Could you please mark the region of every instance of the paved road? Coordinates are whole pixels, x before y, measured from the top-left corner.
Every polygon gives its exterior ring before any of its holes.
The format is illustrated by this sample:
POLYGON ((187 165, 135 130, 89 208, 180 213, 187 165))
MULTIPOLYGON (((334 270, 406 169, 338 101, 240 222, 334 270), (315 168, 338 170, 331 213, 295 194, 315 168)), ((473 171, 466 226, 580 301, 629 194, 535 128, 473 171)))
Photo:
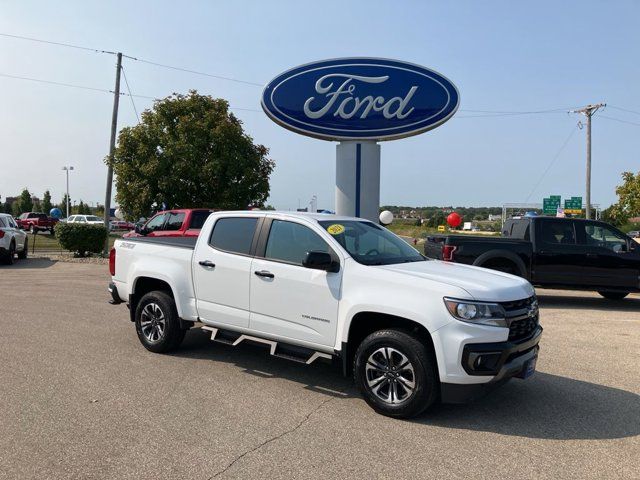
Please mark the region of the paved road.
POLYGON ((396 421, 375 414, 358 396, 351 384, 329 365, 304 367, 269 356, 257 346, 230 347, 210 343, 202 331, 192 330, 178 354, 162 356, 149 353, 139 345, 125 307, 106 304, 106 266, 60 263, 33 259, 0 269, 0 333, 0 478, 129 478, 133 479, 286 478, 543 478, 640 478, 640 297, 613 304, 589 293, 539 292, 545 330, 537 374, 528 381, 514 380, 488 397, 469 406, 440 406, 415 421, 396 421))

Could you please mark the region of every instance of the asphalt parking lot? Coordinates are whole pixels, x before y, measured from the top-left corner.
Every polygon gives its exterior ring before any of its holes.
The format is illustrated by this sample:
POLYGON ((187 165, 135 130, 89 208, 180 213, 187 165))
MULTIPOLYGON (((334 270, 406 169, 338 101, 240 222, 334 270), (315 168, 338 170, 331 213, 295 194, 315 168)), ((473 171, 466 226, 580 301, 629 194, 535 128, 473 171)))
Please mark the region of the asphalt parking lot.
POLYGON ((515 380, 479 401, 466 406, 439 406, 412 422, 394 420, 374 414, 340 372, 328 364, 304 366, 268 356, 261 348, 249 346, 230 347, 213 343, 198 329, 189 332, 181 350, 171 356, 148 353, 138 342, 126 308, 107 304, 108 271, 105 265, 59 263, 34 258, 0 270, 2 348, 0 354, 0 478, 190 478, 520 478, 640 478, 640 295, 621 302, 605 301, 596 294, 539 290, 544 335, 536 374, 528 381, 515 380))

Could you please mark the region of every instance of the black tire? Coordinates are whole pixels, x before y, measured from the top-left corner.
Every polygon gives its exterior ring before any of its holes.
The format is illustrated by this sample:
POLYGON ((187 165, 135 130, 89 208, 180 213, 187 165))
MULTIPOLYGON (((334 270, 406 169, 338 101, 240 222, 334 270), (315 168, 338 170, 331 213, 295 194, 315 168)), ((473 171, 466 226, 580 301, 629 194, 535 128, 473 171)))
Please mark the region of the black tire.
POLYGON ((22 251, 18 253, 18 258, 22 260, 23 260, 27 259, 28 255, 28 239, 25 239, 25 241, 24 246, 22 251))
POLYGON ((437 368, 433 354, 423 341, 406 332, 392 329, 387 329, 374 332, 365 338, 356 351, 354 362, 354 376, 356 383, 366 402, 377 412, 383 415, 395 418, 411 418, 423 412, 435 402, 439 395, 439 380, 437 374, 437 368), (397 363, 405 363, 408 359, 409 367, 398 369, 397 363), (383 370, 373 365, 383 366, 391 364, 394 370, 387 368, 383 370), (405 387, 410 384, 413 376, 413 389, 405 387), (385 361, 390 357, 391 362, 385 361), (381 397, 387 397, 386 401, 381 397))
POLYGON ((605 298, 611 300, 621 300, 625 298, 625 297, 629 295, 629 292, 619 291, 599 291, 598 293, 605 298))
POLYGON ((3 260, 4 260, 3 264, 9 265, 13 265, 15 260, 15 249, 16 251, 15 243, 12 241, 6 254, 3 260))
POLYGON ((178 315, 174 299, 168 294, 162 291, 154 291, 145 294, 137 304, 135 315, 135 324, 138 337, 143 346, 148 350, 157 353, 167 353, 177 348, 184 338, 186 331, 181 329, 178 315), (151 322, 144 327, 143 322, 151 322), (161 321, 160 316, 164 321, 164 325, 161 321))

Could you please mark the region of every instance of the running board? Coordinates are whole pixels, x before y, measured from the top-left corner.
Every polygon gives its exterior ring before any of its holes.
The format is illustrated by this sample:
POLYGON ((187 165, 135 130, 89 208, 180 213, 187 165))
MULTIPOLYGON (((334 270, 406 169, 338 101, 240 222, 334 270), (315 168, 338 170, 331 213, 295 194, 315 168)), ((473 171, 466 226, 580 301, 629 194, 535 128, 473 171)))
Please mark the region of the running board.
POLYGON ((202 326, 200 329, 211 332, 211 340, 220 343, 233 346, 236 346, 244 341, 248 341, 268 345, 270 349, 270 354, 277 357, 309 365, 319 358, 333 359, 332 355, 307 348, 279 342, 228 330, 224 330, 209 326, 202 326))

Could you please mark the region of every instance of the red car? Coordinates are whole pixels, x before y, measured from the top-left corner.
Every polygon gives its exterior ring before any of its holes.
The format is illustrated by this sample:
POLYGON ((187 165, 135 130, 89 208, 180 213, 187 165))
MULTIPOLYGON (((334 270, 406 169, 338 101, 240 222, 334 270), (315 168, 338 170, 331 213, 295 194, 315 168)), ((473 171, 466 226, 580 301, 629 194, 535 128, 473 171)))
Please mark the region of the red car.
POLYGON ((135 226, 133 223, 126 221, 113 221, 111 222, 110 223, 110 228, 112 231, 121 230, 134 230, 135 226))
POLYGON ((141 236, 154 237, 197 237, 204 223, 212 211, 208 209, 173 209, 159 212, 150 219, 141 227, 136 227, 135 231, 124 234, 123 238, 137 237, 141 236))
POLYGON ((16 220, 16 222, 21 229, 28 230, 33 234, 39 231, 49 230, 53 235, 55 226, 58 222, 58 219, 51 218, 44 213, 34 212, 28 212, 20 215, 16 220))

